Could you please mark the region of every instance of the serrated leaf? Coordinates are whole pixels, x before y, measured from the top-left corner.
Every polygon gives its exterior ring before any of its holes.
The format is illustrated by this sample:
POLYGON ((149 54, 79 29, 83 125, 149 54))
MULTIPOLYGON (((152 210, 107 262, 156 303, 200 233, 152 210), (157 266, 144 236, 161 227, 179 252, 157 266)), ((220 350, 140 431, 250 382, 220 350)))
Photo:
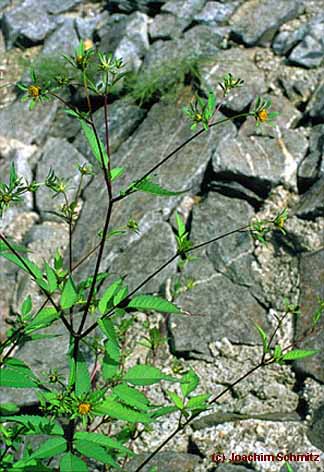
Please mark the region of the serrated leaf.
POLYGON ((104 314, 107 308, 107 305, 109 302, 113 297, 122 284, 123 280, 119 278, 110 285, 105 291, 103 295, 100 300, 98 307, 101 314, 104 314))
POLYGON ((152 421, 150 416, 146 413, 136 411, 129 407, 125 406, 114 400, 111 397, 106 399, 102 402, 93 407, 93 413, 97 415, 107 415, 113 418, 126 421, 132 423, 142 423, 144 424, 149 423, 152 421))
POLYGON ((24 363, 18 359, 14 358, 6 359, 5 367, 1 369, 0 382, 1 387, 17 388, 37 388, 38 384, 37 379, 30 368, 24 363))
POLYGON ((170 391, 167 392, 169 398, 174 404, 177 408, 177 409, 182 410, 184 406, 182 399, 174 392, 170 391))
POLYGON ((95 134, 92 128, 82 120, 80 120, 80 123, 86 138, 88 142, 93 154, 95 158, 99 163, 102 167, 102 163, 101 154, 103 157, 103 162, 105 167, 107 167, 109 159, 104 146, 98 135, 98 141, 97 141, 95 134), (98 143, 99 140, 99 146, 98 143))
POLYGON ((45 262, 45 269, 47 277, 48 282, 48 286, 49 292, 50 293, 52 294, 57 288, 57 281, 55 273, 51 267, 49 266, 47 262, 45 262))
POLYGON ((16 265, 28 274, 32 273, 35 279, 35 280, 43 278, 42 277, 42 272, 38 267, 38 266, 31 261, 25 257, 20 255, 19 259, 15 254, 11 253, 2 252, 2 256, 16 265), (25 267, 28 266, 29 270, 25 267))
POLYGON ((105 464, 108 464, 118 470, 123 470, 114 459, 108 454, 104 448, 98 445, 93 442, 82 439, 78 439, 73 442, 74 448, 81 454, 85 456, 96 460, 105 464))
POLYGON ((113 302, 114 306, 116 306, 121 303, 121 301, 125 299, 127 297, 128 293, 128 288, 127 286, 122 288, 114 295, 113 302))
POLYGON ((21 311, 23 316, 26 316, 31 311, 32 307, 32 302, 31 297, 29 294, 25 299, 22 305, 21 311))
POLYGON ((67 444, 65 439, 62 437, 59 437, 55 438, 51 438, 46 441, 40 445, 40 446, 37 450, 32 453, 30 457, 36 459, 42 459, 46 458, 53 457, 66 451, 67 444))
POLYGON ((179 411, 177 407, 175 406, 165 406, 167 407, 162 407, 150 413, 151 417, 154 418, 158 418, 158 417, 167 415, 179 411))
POLYGON ((70 452, 68 452, 61 458, 60 465, 60 472, 88 472, 89 470, 86 464, 78 457, 70 452))
POLYGON ((39 312, 35 317, 28 325, 25 331, 26 333, 27 334, 32 332, 38 329, 44 328, 49 326, 56 320, 60 317, 60 313, 58 313, 54 307, 46 307, 39 311, 39 312))
POLYGON ((74 284, 70 276, 64 286, 61 297, 60 301, 60 305, 64 310, 72 307, 76 301, 77 301, 78 297, 74 284))
POLYGON ((268 353, 269 352, 268 339, 267 335, 261 327, 256 323, 255 324, 256 328, 261 338, 263 346, 263 351, 264 353, 268 353))
POLYGON ((20 472, 52 472, 52 469, 49 468, 43 465, 40 461, 36 459, 26 458, 27 459, 22 459, 16 462, 10 470, 10 472, 12 472, 16 470, 20 472))
POLYGON ((75 433, 74 439, 81 439, 96 443, 104 447, 120 451, 128 454, 129 455, 134 455, 134 453, 117 440, 110 438, 103 434, 97 433, 80 431, 75 433))
POLYGON ((24 425, 29 429, 23 434, 32 435, 38 435, 42 434, 63 436, 64 432, 61 426, 52 420, 45 417, 34 415, 13 415, 15 416, 0 417, 1 422, 15 422, 24 425))
POLYGON ((118 167, 111 169, 111 173, 110 171, 111 177, 111 182, 112 182, 123 174, 125 170, 123 167, 118 167))
POLYGON ((181 309, 174 304, 160 297, 151 295, 138 295, 131 300, 126 308, 134 308, 141 311, 152 310, 163 313, 181 313, 181 309))
POLYGON ((137 365, 129 369, 124 376, 123 380, 128 382, 134 385, 140 385, 144 386, 147 385, 151 385, 160 382, 161 380, 165 380, 174 382, 179 380, 163 373, 156 367, 143 364, 145 365, 137 365))
POLYGON ((181 380, 181 384, 180 385, 183 396, 186 397, 193 391, 195 390, 199 383, 199 378, 197 374, 191 369, 185 374, 184 374, 181 380))
POLYGON ((117 396, 119 400, 120 400, 124 403, 141 411, 149 411, 149 401, 147 397, 141 392, 125 384, 120 384, 113 388, 113 394, 117 396))
POLYGON ((140 182, 134 185, 134 189, 145 192, 159 196, 176 196, 181 195, 188 192, 188 189, 187 189, 183 191, 172 191, 162 187, 158 184, 151 181, 147 179, 140 182))
POLYGON ((107 336, 110 341, 118 345, 118 341, 117 336, 113 322, 109 319, 107 318, 103 320, 99 319, 98 321, 98 325, 103 333, 107 336))
POLYGON ((287 361, 293 360, 297 360, 313 356, 319 353, 321 351, 319 350, 306 350, 296 349, 287 353, 282 356, 282 360, 287 361))
POLYGON ((205 402, 207 401, 210 395, 208 394, 200 394, 202 395, 198 395, 189 399, 188 403, 186 404, 186 408, 191 409, 205 409, 207 406, 205 402))

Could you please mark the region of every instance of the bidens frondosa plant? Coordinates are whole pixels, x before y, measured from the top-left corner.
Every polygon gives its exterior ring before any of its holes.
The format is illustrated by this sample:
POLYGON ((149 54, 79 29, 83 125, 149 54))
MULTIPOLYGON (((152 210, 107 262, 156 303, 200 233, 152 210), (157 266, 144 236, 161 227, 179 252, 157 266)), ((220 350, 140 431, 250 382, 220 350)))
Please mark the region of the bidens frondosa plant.
MULTIPOLYGON (((88 459, 106 465, 106 469, 122 470, 127 462, 134 456, 133 443, 144 431, 148 432, 161 417, 172 414, 177 416, 177 427, 135 470, 140 471, 162 447, 166 445, 195 418, 211 407, 235 385, 259 369, 276 362, 281 363, 314 355, 317 351, 296 349, 298 342, 315 332, 324 307, 322 301, 310 327, 293 345, 281 346, 275 343, 275 333, 285 318, 299 312, 289 305, 273 333, 266 333, 260 325, 256 326, 264 351, 254 366, 216 396, 212 392, 196 395, 200 377, 191 369, 185 372, 174 369, 174 375, 169 375, 155 365, 156 350, 165 340, 158 330, 143 324, 143 343, 151 352, 145 363, 128 368, 126 363, 128 352, 125 346, 129 328, 135 321, 136 312, 153 312, 191 316, 174 303, 160 296, 138 293, 153 278, 176 259, 184 264, 197 249, 237 232, 246 231, 266 245, 268 233, 276 229, 285 234, 284 227, 288 211, 283 211, 272 220, 254 221, 210 240, 196 243, 190 241, 186 226, 180 215, 176 214, 177 232, 177 252, 130 292, 125 277, 120 275, 110 284, 105 283, 108 273, 99 271, 105 245, 110 243, 108 238, 139 230, 135 219, 120 227, 111 228, 111 217, 116 203, 125 200, 136 192, 145 192, 159 197, 179 196, 182 192, 165 188, 155 182, 151 175, 200 134, 235 117, 214 120, 224 101, 233 88, 242 87, 243 81, 228 74, 221 85, 223 97, 217 104, 216 92, 200 93, 184 111, 191 122, 192 130, 201 127, 198 131, 139 178, 130 182, 121 192, 115 193, 114 182, 125 170, 120 167, 114 167, 109 144, 108 101, 111 88, 124 77, 122 60, 102 53, 81 42, 74 55, 64 57, 68 65, 56 74, 52 71, 49 78, 33 70, 31 74, 32 84, 18 84, 32 108, 46 100, 57 99, 64 103, 68 114, 78 120, 98 165, 97 169, 83 163, 79 163, 80 184, 72 198, 68 196, 69 181, 50 170, 44 182, 28 182, 16 174, 15 168, 12 164, 8 183, 0 182, 0 216, 12 205, 21 202, 23 194, 37 191, 43 185, 55 196, 63 194, 64 202, 55 213, 69 226, 69 238, 66 266, 58 250, 49 261, 40 266, 30 260, 26 249, 0 231, 0 255, 29 275, 44 296, 42 306, 34 307, 30 296, 26 297, 14 319, 8 320, 10 326, 6 338, 1 344, 1 385, 7 388, 33 388, 39 399, 38 415, 19 414, 19 407, 13 403, 2 404, 0 463, 0 470, 81 472, 90 470, 88 459), (107 194, 107 215, 99 235, 100 241, 79 264, 72 266, 72 231, 78 216, 77 204, 84 184, 83 177, 89 175, 95 178, 99 171, 103 173, 107 194), (66 379, 59 368, 37 376, 26 363, 19 359, 19 352, 16 348, 27 342, 50 336, 39 331, 58 321, 62 322, 69 336, 70 344, 67 356, 69 375, 66 379), (76 84, 83 89, 88 103, 88 111, 82 111, 65 101, 58 93, 71 84, 76 84), (100 140, 92 115, 90 93, 101 96, 105 113, 105 143, 100 140), (180 385, 177 393, 168 389, 166 404, 155 404, 150 399, 150 387, 162 381, 180 385), (77 283, 73 272, 97 251, 95 272, 88 278, 77 283), (83 355, 81 347, 84 343, 91 349, 95 361, 90 365, 83 355), (23 447, 29 435, 39 435, 43 438, 38 445, 23 447), (100 331, 101 336, 94 336, 95 329, 100 331)), ((258 125, 274 118, 268 111, 271 102, 258 97, 254 110, 238 116, 254 116, 258 125)))

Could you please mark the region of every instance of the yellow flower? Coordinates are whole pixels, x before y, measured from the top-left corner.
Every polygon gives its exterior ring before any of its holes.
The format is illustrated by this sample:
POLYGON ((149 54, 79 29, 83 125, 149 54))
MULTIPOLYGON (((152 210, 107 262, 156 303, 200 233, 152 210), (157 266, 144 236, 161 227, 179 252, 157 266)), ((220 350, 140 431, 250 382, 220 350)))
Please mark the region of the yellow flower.
POLYGON ((94 45, 92 40, 90 39, 85 39, 83 43, 84 45, 84 50, 87 51, 87 50, 92 48, 94 45))
POLYGON ((88 403, 83 402, 85 403, 80 403, 78 407, 78 410, 81 415, 85 415, 89 413, 91 409, 91 405, 92 404, 88 403))
POLYGON ((30 85, 28 88, 28 93, 31 97, 36 98, 38 98, 40 94, 40 90, 41 90, 39 86, 35 85, 30 85))
POLYGON ((262 122, 263 122, 267 121, 268 117, 268 113, 266 109, 263 109, 258 112, 258 119, 262 122))

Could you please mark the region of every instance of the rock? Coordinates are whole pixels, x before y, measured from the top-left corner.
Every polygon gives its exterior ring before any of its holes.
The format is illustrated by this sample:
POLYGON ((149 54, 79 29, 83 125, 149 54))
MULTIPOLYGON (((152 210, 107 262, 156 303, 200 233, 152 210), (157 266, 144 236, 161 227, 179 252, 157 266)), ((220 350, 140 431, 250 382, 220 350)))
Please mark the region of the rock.
POLYGON ((1 135, 7 138, 13 138, 18 140, 25 144, 32 144, 34 143, 41 144, 45 137, 53 120, 54 120, 57 108, 57 102, 49 102, 36 105, 36 109, 30 111, 28 107, 28 103, 23 103, 17 101, 8 107, 0 109, 0 118, 1 126, 0 135, 1 135))
POLYGON ((125 26, 125 32, 114 53, 115 57, 122 58, 125 65, 125 70, 133 70, 137 71, 140 67, 142 63, 142 59, 144 55, 149 48, 148 31, 148 17, 144 13, 134 12, 129 18, 125 26))
MULTIPOLYGON (((77 169, 78 165, 87 163, 86 159, 75 149, 73 145, 64 140, 56 138, 49 138, 44 146, 42 156, 37 166, 36 173, 36 177, 37 181, 44 182, 46 179, 50 169, 53 169, 58 178, 67 181, 67 189, 66 194, 70 202, 76 193, 80 181, 81 175, 77 169)), ((45 220, 57 220, 58 217, 49 212, 58 212, 61 205, 65 203, 64 194, 60 194, 53 200, 54 193, 48 188, 44 186, 37 191, 36 198, 36 205, 45 220)), ((83 182, 84 186, 89 179, 88 176, 83 182)))
MULTIPOLYGON (((132 104, 126 99, 122 99, 114 102, 109 106, 109 141, 111 154, 116 152, 120 145, 132 134, 144 117, 144 111, 137 106, 132 104)), ((94 164, 98 164, 94 157, 82 130, 76 138, 73 144, 88 160, 94 164)), ((105 143, 105 127, 104 108, 102 107, 94 113, 94 122, 99 136, 103 143, 105 143)))
POLYGON ((149 33, 151 38, 155 40, 158 39, 167 39, 179 37, 181 33, 181 29, 179 32, 179 27, 177 21, 177 17, 172 14, 164 13, 155 16, 153 20, 149 26, 149 33))
POLYGON ((309 152, 298 167, 298 181, 299 185, 303 188, 308 187, 314 183, 321 175, 321 163, 324 159, 324 125, 317 125, 311 129, 309 144, 309 152))
POLYGON ((5 13, 2 19, 2 26, 8 48, 13 47, 17 41, 28 46, 42 42, 56 27, 56 21, 46 13, 45 9, 35 0, 25 0, 22 4, 5 13))
MULTIPOLYGON (((195 467, 202 461, 197 455, 180 452, 164 451, 166 452, 160 452, 143 468, 143 472, 149 472, 153 466, 158 467, 158 470, 172 472, 192 472, 196 471, 195 467)), ((148 454, 140 454, 133 459, 126 465, 125 471, 130 472, 134 472, 139 466, 148 456, 148 454)))
POLYGON ((176 0, 170 0, 165 3, 161 9, 161 12, 171 13, 176 17, 177 21, 177 25, 178 29, 183 30, 188 26, 189 26, 192 21, 194 17, 203 7, 205 3, 205 0, 184 0, 180 3, 176 0))
POLYGON ((323 121, 324 119, 324 81, 322 81, 318 86, 313 95, 306 109, 306 112, 308 112, 310 117, 314 120, 317 121, 323 121))
POLYGON ((60 0, 42 0, 43 4, 44 4, 43 7, 50 13, 54 15, 57 15, 63 13, 72 9, 82 2, 82 0, 64 0, 64 3, 60 0))
POLYGON ((230 72, 236 79, 240 78, 244 80, 244 86, 240 88, 232 90, 224 102, 224 108, 236 113, 242 112, 252 101, 256 96, 265 93, 267 89, 264 78, 264 73, 257 68, 254 62, 254 57, 255 51, 238 48, 232 48, 232 49, 216 52, 210 60, 206 60, 201 70, 203 85, 206 90, 210 89, 215 90, 217 89, 219 82, 223 82, 223 77, 230 72))
POLYGON ((308 219, 312 219, 324 215, 324 176, 322 176, 301 198, 299 203, 295 209, 296 215, 302 218, 308 219))
POLYGON ((141 11, 148 14, 153 15, 157 14, 160 10, 162 6, 168 0, 155 0, 157 1, 149 0, 110 0, 109 5, 111 10, 113 11, 117 10, 124 13, 130 13, 134 11, 141 11))
POLYGON ((231 24, 232 36, 234 40, 241 42, 248 46, 260 45, 265 46, 270 42, 282 24, 294 18, 300 14, 303 8, 298 0, 248 0, 241 5, 235 12, 231 19, 231 24))
POLYGON ((113 53, 118 45, 125 32, 127 21, 127 16, 123 14, 113 14, 108 18, 106 22, 103 26, 99 28, 98 32, 98 36, 100 39, 100 51, 107 53, 113 53))
MULTIPOLYGON (((299 339, 308 328, 312 327, 312 320, 314 313, 318 308, 317 298, 320 297, 323 301, 324 295, 324 249, 310 253, 302 254, 300 260, 300 303, 301 315, 297 319, 295 339, 299 339)), ((322 317, 320 321, 315 334, 298 344, 298 349, 320 349, 319 353, 315 355, 296 362, 296 367, 306 374, 313 377, 321 382, 324 380, 324 367, 323 336, 324 318, 322 317)))
POLYGON ((291 130, 283 131, 282 138, 276 139, 264 137, 252 136, 248 138, 241 136, 229 142, 221 141, 213 156, 213 170, 216 175, 216 179, 225 177, 237 181, 264 198, 267 196, 270 190, 281 183, 294 187, 296 186, 296 177, 297 167, 305 155, 307 150, 307 139, 297 131, 291 130))
MULTIPOLYGON (((206 257, 200 257, 198 261, 193 262, 184 275, 189 274, 195 281, 194 287, 175 298, 175 303, 190 315, 171 315, 169 319, 169 330, 171 338, 171 345, 174 352, 183 355, 209 355, 209 343, 219 341, 224 337, 235 343, 252 344, 258 344, 259 340, 256 331, 250 328, 255 321, 265 329, 269 328, 265 311, 258 303, 247 288, 233 283, 228 277, 215 272, 213 266, 206 257)), ((200 255, 200 251, 195 251, 196 256, 200 255)))
MULTIPOLYGON (((284 94, 294 106, 300 106, 304 109, 312 97, 317 87, 321 76, 320 69, 303 69, 292 65, 286 66, 281 65, 276 78, 276 82, 280 84, 280 88, 284 94)), ((321 108, 317 111, 321 112, 321 108)), ((306 113, 309 111, 306 108, 306 113)))
POLYGON ((302 41, 307 31, 307 25, 303 25, 296 30, 290 31, 281 31, 274 39, 272 44, 272 48, 276 54, 281 55, 285 55, 291 51, 298 43, 302 41))
POLYGON ((252 469, 248 468, 242 465, 223 464, 220 464, 217 469, 217 472, 247 472, 252 469))
POLYGON ((88 39, 92 39, 93 35, 94 32, 98 24, 102 21, 103 21, 104 15, 98 15, 94 17, 79 18, 81 17, 76 18, 75 21, 75 26, 79 37, 83 39, 84 40, 88 39))
POLYGON ((207 24, 207 25, 211 26, 215 24, 226 24, 230 18, 236 7, 237 3, 233 2, 229 4, 217 3, 213 1, 208 1, 204 7, 199 13, 194 16, 194 20, 199 23, 207 24))
MULTIPOLYGON (((180 109, 175 109, 173 105, 168 105, 161 103, 153 106, 145 119, 128 140, 120 146, 116 154, 112 156, 113 167, 118 166, 125 167, 125 173, 114 183, 114 191, 118 194, 119 190, 124 189, 135 179, 140 177, 170 152, 192 135, 187 122, 180 109)), ((236 135, 236 129, 232 123, 222 127, 215 127, 190 143, 180 152, 163 165, 153 177, 153 181, 169 189, 188 192, 194 194, 199 191, 204 173, 214 150, 222 136, 229 138, 236 135)), ((121 201, 116 204, 113 213, 111 223, 112 228, 126 225, 130 218, 137 220, 142 236, 159 220, 168 218, 182 196, 158 198, 143 192, 138 192, 128 198, 127 202, 121 201)), ((102 228, 107 208, 107 191, 101 177, 97 177, 84 192, 86 203, 83 209, 81 218, 77 223, 74 234, 75 250, 75 259, 79 259, 98 243, 97 231, 102 228), (95 216, 93 212, 94 206, 96 210, 95 216)), ((111 261, 118 253, 120 248, 124 248, 133 241, 134 235, 130 239, 126 236, 119 239, 111 239, 109 245, 109 255, 111 261)), ((105 251, 105 259, 109 256, 105 251)))
POLYGON ((74 20, 71 18, 65 18, 62 24, 57 28, 55 32, 50 35, 46 40, 40 56, 62 56, 63 54, 68 55, 74 55, 74 51, 79 43, 79 39, 76 32, 74 25, 74 20))
POLYGON ((312 423, 308 430, 307 435, 308 438, 315 447, 324 451, 324 445, 323 447, 324 441, 324 403, 314 412, 312 423))
POLYGON ((308 27, 308 31, 303 38, 302 42, 295 47, 292 51, 289 56, 289 61, 300 66, 310 68, 317 67, 321 65, 323 61, 324 49, 324 14, 320 15, 311 22, 308 27))

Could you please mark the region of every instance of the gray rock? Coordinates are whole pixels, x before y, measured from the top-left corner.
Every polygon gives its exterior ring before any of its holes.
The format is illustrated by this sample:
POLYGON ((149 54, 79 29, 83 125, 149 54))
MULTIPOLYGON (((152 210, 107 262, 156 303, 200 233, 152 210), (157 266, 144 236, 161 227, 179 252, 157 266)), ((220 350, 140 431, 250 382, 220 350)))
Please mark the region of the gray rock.
POLYGON ((282 138, 276 139, 265 137, 252 136, 248 138, 242 136, 229 142, 221 141, 213 156, 213 169, 215 174, 224 177, 230 178, 239 182, 265 199, 270 189, 282 183, 289 185, 295 188, 297 168, 306 153, 308 144, 306 138, 298 132, 292 130, 288 130, 283 132, 282 138))
POLYGON ((308 105, 306 110, 309 114, 309 116, 315 120, 322 121, 324 120, 324 81, 321 81, 321 82, 316 89, 308 105))
POLYGON ((258 195, 254 192, 239 182, 234 181, 230 178, 220 177, 219 174, 216 178, 212 178, 208 185, 208 189, 221 194, 228 197, 240 199, 245 200, 252 206, 256 208, 260 208, 263 203, 263 199, 258 195))
MULTIPOLYGON (((149 472, 152 467, 156 466, 158 470, 172 472, 179 472, 181 469, 181 472, 194 472, 196 467, 202 460, 197 455, 180 452, 164 451, 166 452, 160 452, 143 468, 143 472, 149 472)), ((148 454, 139 454, 136 458, 132 459, 126 466, 125 471, 130 472, 134 472, 139 466, 148 456, 148 454)))
POLYGON ((181 35, 181 29, 180 29, 177 21, 177 17, 172 14, 164 13, 155 16, 152 22, 149 26, 149 34, 152 39, 163 39, 176 38, 181 35))
POLYGON ((313 104, 311 99, 318 86, 321 76, 320 69, 306 69, 291 65, 287 66, 281 65, 276 80, 280 85, 281 90, 284 94, 294 106, 301 106, 304 110, 307 103, 306 113, 308 112, 311 106, 316 105, 316 112, 321 114, 321 109, 314 100, 313 104))
POLYGON ((309 24, 308 31, 304 37, 301 43, 294 48, 289 56, 289 61, 295 64, 297 64, 303 67, 311 68, 320 66, 323 62, 324 50, 324 14, 320 15, 309 24))
POLYGON ((94 17, 89 17, 83 18, 77 17, 75 20, 75 26, 78 34, 80 38, 85 39, 92 39, 93 35, 94 32, 97 26, 103 19, 103 15, 98 15, 94 17))
POLYGON ((317 125, 311 129, 309 144, 309 152, 298 167, 298 174, 299 184, 303 186, 313 184, 317 178, 321 176, 321 162, 324 158, 324 125, 317 125))
POLYGON ((46 40, 43 49, 41 53, 42 56, 62 56, 63 54, 70 55, 74 55, 74 49, 79 45, 79 39, 76 32, 74 25, 74 20, 71 18, 64 18, 63 23, 57 28, 55 32, 50 35, 46 40))
POLYGON ((149 47, 148 32, 148 19, 147 14, 136 12, 130 15, 126 24, 124 34, 114 53, 116 57, 122 58, 125 65, 125 70, 138 70, 142 63, 142 59, 149 47))
POLYGON ((267 88, 265 82, 263 72, 258 69, 254 62, 255 51, 238 48, 232 48, 232 49, 216 52, 211 59, 205 62, 202 68, 202 78, 205 89, 209 89, 216 90, 219 83, 223 81, 224 76, 230 72, 236 78, 240 78, 244 80, 244 86, 240 88, 231 91, 224 104, 225 108, 238 113, 244 110, 252 101, 257 95, 261 95, 266 92, 267 88))
MULTIPOLYGON (((320 250, 315 252, 301 255, 300 264, 300 306, 302 315, 297 318, 296 333, 294 338, 299 339, 307 329, 311 328, 312 324, 312 320, 315 310, 318 308, 317 297, 324 298, 324 250, 320 250)), ((315 334, 298 344, 298 349, 318 349, 321 351, 315 356, 309 357, 296 362, 297 367, 303 371, 306 375, 311 375, 321 382, 324 382, 324 341, 323 336, 324 318, 322 317, 320 321, 315 334)))
POLYGON ((247 472, 251 470, 250 467, 248 468, 242 465, 223 464, 220 464, 217 468, 217 472, 247 472))
POLYGON ((299 203, 295 209, 296 215, 303 218, 310 219, 315 218, 319 216, 323 216, 324 212, 324 175, 302 196, 299 203))
POLYGON ((294 18, 300 14, 303 9, 301 3, 297 0, 248 0, 241 5, 234 14, 231 19, 232 31, 232 35, 234 39, 248 46, 260 45, 265 46, 270 42, 281 25, 289 20, 294 18))
POLYGON ((272 48, 276 54, 281 55, 285 55, 293 49, 298 43, 302 41, 307 31, 307 25, 303 25, 296 30, 292 31, 281 31, 274 39, 272 44, 272 48))
POLYGON ((113 53, 118 45, 125 32, 127 21, 127 16, 123 14, 112 14, 103 26, 99 28, 98 33, 100 40, 100 51, 107 53, 113 53))
POLYGON ((312 423, 308 430, 307 435, 308 438, 314 446, 323 451, 324 451, 324 445, 323 447, 324 441, 324 403, 314 412, 312 423))
POLYGON ((170 0, 164 4, 161 10, 162 12, 171 13, 176 17, 177 21, 177 27, 182 30, 189 26, 192 21, 194 17, 204 6, 206 0, 184 0, 180 3, 176 0, 170 0))
POLYGON ((203 23, 209 25, 218 24, 222 24, 227 23, 235 9, 238 3, 233 2, 229 4, 220 4, 217 2, 212 1, 208 1, 204 7, 199 13, 194 16, 194 20, 199 23, 203 23))
MULTIPOLYGON (((55 138, 49 138, 44 146, 41 159, 38 163, 36 171, 36 177, 37 181, 44 182, 51 167, 58 177, 68 181, 66 193, 69 201, 75 196, 80 179, 80 174, 77 169, 78 164, 87 163, 86 159, 75 149, 73 145, 64 140, 55 138)), ((52 198, 54 194, 51 190, 44 186, 39 189, 36 195, 36 204, 43 217, 47 220, 57 220, 58 217, 48 212, 58 212, 61 205, 65 203, 63 194, 59 194, 55 199, 52 198)), ((84 184, 90 179, 87 177, 84 184)))
MULTIPOLYGON (((259 340, 255 331, 250 328, 255 321, 267 330, 266 312, 258 303, 247 288, 235 284, 226 276, 216 273, 211 263, 206 257, 200 257, 198 261, 193 261, 186 271, 196 282, 193 287, 176 298, 174 302, 191 315, 171 315, 169 321, 169 327, 172 349, 177 353, 196 355, 209 355, 209 343, 219 341, 224 337, 235 343, 252 344, 258 344, 259 340)), ((194 255, 199 256, 200 252, 196 250, 194 255)))
MULTIPOLYGON (((142 237, 130 245, 118 256, 113 261, 107 271, 114 274, 123 275, 127 274, 126 283, 130 292, 134 289, 176 253, 176 244, 174 236, 170 226, 166 223, 162 222, 158 222, 142 237)), ((160 292, 162 286, 168 277, 176 272, 177 261, 175 260, 170 264, 154 278, 144 285, 140 292, 145 293, 160 292)), ((114 280, 118 276, 114 275, 114 280)))
MULTIPOLYGON (((109 136, 110 152, 114 153, 125 140, 131 135, 142 120, 145 114, 143 110, 137 106, 132 104, 126 99, 114 101, 109 108, 109 136)), ((84 136, 83 131, 80 131, 73 144, 88 160, 94 164, 97 164, 86 139, 84 136)), ((103 143, 105 143, 105 126, 104 109, 101 108, 94 113, 94 122, 99 136, 103 143)))
POLYGON ((64 0, 64 3, 60 0, 42 0, 43 6, 48 12, 54 15, 57 15, 63 13, 72 9, 82 2, 82 0, 64 0))
POLYGON ((41 144, 43 141, 55 117, 57 106, 57 102, 49 102, 36 105, 34 110, 30 111, 28 107, 28 103, 23 103, 17 101, 8 107, 0 109, 0 118, 1 126, 0 135, 9 138, 15 138, 25 144, 30 144, 34 143, 41 144))
POLYGON ((110 0, 109 5, 112 10, 118 9, 120 11, 124 13, 129 13, 135 11, 141 11, 145 13, 153 15, 159 12, 161 7, 168 0, 155 0, 157 1, 149 0, 110 0))
POLYGON ((25 0, 22 4, 5 13, 2 19, 2 26, 5 38, 7 43, 7 47, 10 48, 18 41, 30 46, 32 44, 37 44, 43 41, 56 27, 56 21, 46 13, 45 9, 35 0, 25 0))
MULTIPOLYGON (((180 109, 175 110, 173 105, 166 105, 161 103, 153 106, 145 120, 127 141, 119 148, 117 153, 112 156, 113 167, 118 166, 125 167, 125 174, 114 183, 114 191, 117 195, 120 189, 125 189, 133 179, 139 178, 165 156, 192 135, 187 122, 180 109)), ((214 127, 207 133, 196 139, 186 146, 183 151, 172 158, 155 173, 153 180, 166 188, 179 191, 188 189, 188 194, 198 192, 208 163, 214 150, 222 136, 233 137, 237 133, 234 125, 229 123, 220 127, 214 127)), ((167 218, 180 200, 182 196, 158 198, 144 192, 138 192, 128 198, 126 203, 122 201, 117 203, 114 209, 111 222, 111 229, 125 225, 130 218, 138 221, 142 235, 163 218, 167 218)), ((85 191, 84 196, 86 203, 80 219, 77 223, 74 234, 75 248, 75 257, 77 261, 98 243, 97 231, 102 228, 107 206, 107 192, 101 177, 97 177, 85 191), (96 214, 92 213, 95 206, 96 214)), ((113 259, 118 252, 120 247, 125 247, 132 241, 125 237, 120 240, 111 238, 109 245, 109 253, 105 252, 105 259, 113 259)), ((89 260, 89 266, 93 263, 89 260)))

